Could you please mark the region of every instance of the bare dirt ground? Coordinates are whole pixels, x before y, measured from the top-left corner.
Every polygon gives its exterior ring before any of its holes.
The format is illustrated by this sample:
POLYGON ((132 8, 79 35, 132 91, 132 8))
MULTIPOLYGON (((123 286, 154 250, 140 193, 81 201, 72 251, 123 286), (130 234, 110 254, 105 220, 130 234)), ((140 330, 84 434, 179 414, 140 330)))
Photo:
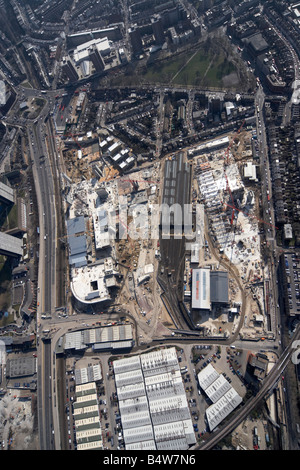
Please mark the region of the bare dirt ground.
POLYGON ((243 421, 241 425, 237 428, 233 434, 232 439, 233 445, 241 450, 253 450, 253 443, 254 429, 257 428, 257 433, 259 440, 259 450, 266 450, 267 448, 265 436, 266 432, 267 424, 265 421, 257 420, 252 419, 248 417, 247 419, 243 421))
POLYGON ((35 410, 35 398, 24 399, 23 397, 19 396, 20 392, 17 391, 7 392, 5 396, 0 398, 0 428, 1 448, 4 450, 39 450, 38 435, 36 427, 36 421, 33 407, 35 410))
POLYGON ((224 87, 230 88, 229 87, 238 85, 239 81, 240 81, 238 76, 236 72, 234 72, 224 77, 223 78, 222 80, 224 87))

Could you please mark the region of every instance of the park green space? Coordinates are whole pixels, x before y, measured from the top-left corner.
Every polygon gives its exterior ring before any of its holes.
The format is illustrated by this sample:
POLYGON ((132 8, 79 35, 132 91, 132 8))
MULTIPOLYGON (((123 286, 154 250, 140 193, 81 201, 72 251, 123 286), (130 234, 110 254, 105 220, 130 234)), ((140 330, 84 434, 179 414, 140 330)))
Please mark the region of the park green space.
POLYGON ((143 80, 150 82, 156 82, 175 85, 196 86, 202 85, 203 86, 218 87, 222 85, 222 78, 227 75, 235 71, 235 67, 231 62, 227 60, 224 53, 215 53, 207 51, 203 48, 187 53, 178 55, 167 60, 161 61, 147 67, 147 70, 143 76, 143 80))

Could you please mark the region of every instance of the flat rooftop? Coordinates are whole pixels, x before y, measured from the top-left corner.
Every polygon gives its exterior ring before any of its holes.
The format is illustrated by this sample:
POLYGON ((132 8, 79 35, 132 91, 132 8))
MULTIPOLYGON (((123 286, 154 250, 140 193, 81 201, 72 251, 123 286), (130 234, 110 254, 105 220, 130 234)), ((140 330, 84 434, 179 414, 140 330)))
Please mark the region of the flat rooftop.
POLYGON ((0 232, 0 253, 8 255, 17 256, 22 256, 23 254, 23 240, 5 233, 4 232, 0 232))
POLYGON ((105 269, 104 264, 100 264, 92 267, 86 266, 80 268, 74 269, 75 272, 71 282, 71 288, 72 292, 76 299, 82 302, 87 303, 94 303, 111 299, 110 298, 110 295, 106 285, 105 278, 105 269))
POLYGON ((14 203, 14 191, 12 188, 1 182, 0 183, 0 199, 4 200, 10 203, 14 203))
POLYGON ((211 309, 210 292, 210 270, 206 268, 201 268, 199 269, 194 269, 192 272, 192 309, 211 309))

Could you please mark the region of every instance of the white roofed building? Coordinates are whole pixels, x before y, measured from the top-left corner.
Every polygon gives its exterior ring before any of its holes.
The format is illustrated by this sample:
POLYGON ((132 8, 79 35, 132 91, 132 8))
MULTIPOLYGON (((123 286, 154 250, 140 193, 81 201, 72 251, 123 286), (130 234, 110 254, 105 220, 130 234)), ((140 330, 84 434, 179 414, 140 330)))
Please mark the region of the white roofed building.
POLYGON ((211 364, 210 364, 198 373, 198 381, 201 388, 212 402, 213 404, 206 409, 206 417, 210 431, 211 431, 227 416, 242 402, 242 398, 223 376, 217 372, 211 364))
POLYGON ((211 364, 208 364, 204 369, 199 372, 198 376, 198 380, 199 384, 203 391, 207 391, 206 390, 219 376, 220 375, 214 368, 211 364))
POLYGON ((100 38, 98 39, 92 39, 92 40, 77 46, 75 50, 73 55, 75 64, 77 65, 84 61, 90 60, 90 51, 91 47, 95 47, 100 54, 101 52, 101 55, 107 55, 109 54, 111 50, 110 41, 106 38, 100 38))
POLYGON ((210 297, 210 270, 206 268, 201 268, 192 270, 192 309, 201 309, 210 310, 211 306, 210 297))
POLYGON ((94 449, 101 450, 103 449, 102 434, 96 388, 95 382, 91 382, 75 386, 76 399, 73 403, 74 422, 76 434, 77 450, 90 450, 94 449))
POLYGON ((186 450, 196 442, 189 408, 184 388, 175 347, 158 350, 113 362, 117 393, 126 450, 186 450))
POLYGON ((213 403, 216 403, 228 390, 232 388, 228 381, 226 379, 223 375, 219 375, 219 376, 205 391, 206 394, 210 399, 213 403))
POLYGON ((209 407, 206 411, 206 415, 209 427, 211 431, 219 425, 222 421, 224 419, 242 402, 242 399, 238 393, 231 387, 218 401, 209 407))

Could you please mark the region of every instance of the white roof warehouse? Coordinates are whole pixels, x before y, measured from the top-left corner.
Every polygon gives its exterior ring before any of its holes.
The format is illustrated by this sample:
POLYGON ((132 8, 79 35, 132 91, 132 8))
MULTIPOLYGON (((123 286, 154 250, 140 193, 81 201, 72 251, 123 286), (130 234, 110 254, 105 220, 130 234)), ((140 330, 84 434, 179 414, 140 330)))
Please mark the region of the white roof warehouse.
POLYGON ((213 404, 206 409, 206 416, 210 431, 217 427, 223 419, 227 416, 242 402, 242 398, 240 396, 224 377, 217 372, 211 364, 210 364, 198 373, 198 381, 201 388, 212 402, 213 404))
POLYGON ((169 348, 114 361, 115 378, 124 438, 126 450, 186 450, 196 442, 191 418, 175 348, 169 348))

